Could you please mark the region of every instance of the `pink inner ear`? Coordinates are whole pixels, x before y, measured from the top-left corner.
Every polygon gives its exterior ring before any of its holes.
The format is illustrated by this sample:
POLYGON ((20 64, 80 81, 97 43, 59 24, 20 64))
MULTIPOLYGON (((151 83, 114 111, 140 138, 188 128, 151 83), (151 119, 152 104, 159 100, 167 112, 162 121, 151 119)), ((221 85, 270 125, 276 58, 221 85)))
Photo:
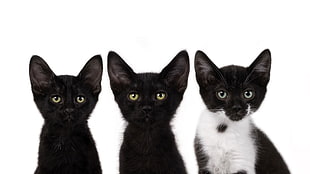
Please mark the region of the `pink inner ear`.
POLYGON ((34 63, 36 64, 32 66, 31 69, 30 75, 31 79, 33 85, 36 85, 40 87, 45 87, 49 85, 49 83, 52 79, 54 75, 52 71, 46 68, 45 70, 40 64, 34 63))
POLYGON ((102 63, 101 56, 97 55, 98 56, 95 56, 88 61, 80 72, 78 76, 84 83, 89 85, 92 89, 95 92, 99 92, 101 89, 101 84, 100 86, 101 81, 102 71, 102 63))
POLYGON ((254 67, 252 71, 255 71, 261 73, 267 73, 269 71, 268 66, 269 65, 263 65, 265 64, 262 63, 258 64, 258 65, 254 67))

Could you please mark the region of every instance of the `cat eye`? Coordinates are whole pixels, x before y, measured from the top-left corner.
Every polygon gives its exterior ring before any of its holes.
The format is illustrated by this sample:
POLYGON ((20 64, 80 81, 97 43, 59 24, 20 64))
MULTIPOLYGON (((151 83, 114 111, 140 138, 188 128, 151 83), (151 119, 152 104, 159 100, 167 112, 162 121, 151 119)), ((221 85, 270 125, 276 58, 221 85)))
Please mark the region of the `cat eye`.
POLYGON ((83 96, 77 96, 76 98, 76 102, 79 103, 84 103, 85 101, 85 97, 83 96))
POLYGON ((227 98, 228 96, 227 92, 223 90, 221 90, 217 92, 216 95, 219 100, 223 100, 227 98))
POLYGON ((61 102, 62 100, 62 98, 58 95, 54 95, 51 97, 51 101, 54 103, 58 103, 57 104, 61 102))
POLYGON ((131 101, 135 101, 139 99, 139 94, 135 92, 133 92, 129 94, 128 97, 131 101))
POLYGON ((244 90, 243 97, 246 99, 250 99, 254 98, 254 91, 250 90, 246 90, 245 92, 244 90))
POLYGON ((156 95, 156 99, 160 101, 165 100, 167 98, 167 94, 164 92, 157 92, 156 95))

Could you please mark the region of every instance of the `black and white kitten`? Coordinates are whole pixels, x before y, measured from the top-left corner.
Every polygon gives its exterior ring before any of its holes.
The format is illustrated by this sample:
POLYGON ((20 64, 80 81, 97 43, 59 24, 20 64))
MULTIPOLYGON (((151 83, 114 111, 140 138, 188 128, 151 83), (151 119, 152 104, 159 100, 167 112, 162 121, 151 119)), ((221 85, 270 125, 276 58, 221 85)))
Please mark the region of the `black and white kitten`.
POLYGON ((256 127, 253 123, 250 116, 253 113, 259 108, 265 96, 266 91, 266 87, 269 81, 271 64, 271 55, 269 50, 264 50, 252 64, 247 68, 233 65, 224 67, 219 69, 203 52, 197 51, 195 58, 196 79, 200 87, 200 94, 207 108, 201 115, 197 130, 195 141, 195 147, 196 155, 199 167, 199 174, 290 174, 289 170, 281 156, 275 147, 265 134, 256 127))
POLYGON ((102 64, 102 59, 98 54, 88 61, 77 77, 66 75, 56 76, 43 59, 37 56, 31 57, 29 72, 34 100, 44 119, 44 123, 40 138, 38 166, 34 174, 101 174, 101 168, 99 159, 95 144, 88 126, 88 119, 98 100, 98 96, 101 90, 102 64))
POLYGON ((178 151, 173 132, 171 129, 170 123, 183 97, 187 84, 189 69, 189 59, 186 51, 182 51, 159 73, 135 73, 125 62, 121 57, 114 52, 110 52, 108 56, 108 71, 110 79, 111 88, 124 118, 128 123, 124 133, 122 146, 120 152, 120 174, 186 174, 186 170, 181 156, 178 151))

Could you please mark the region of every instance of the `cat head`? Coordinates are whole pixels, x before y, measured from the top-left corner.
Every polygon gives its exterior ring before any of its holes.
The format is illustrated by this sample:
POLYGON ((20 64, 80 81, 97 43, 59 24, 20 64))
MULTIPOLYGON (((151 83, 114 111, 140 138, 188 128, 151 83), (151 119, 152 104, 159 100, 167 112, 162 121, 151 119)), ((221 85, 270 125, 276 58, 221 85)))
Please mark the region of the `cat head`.
POLYGON ((45 120, 49 122, 61 125, 68 124, 76 124, 85 122, 95 106, 98 99, 98 95, 101 90, 102 64, 102 58, 98 55, 90 59, 76 77, 67 75, 56 76, 45 61, 38 56, 33 56, 30 61, 29 73, 34 99, 37 106, 45 120))
POLYGON ((270 50, 264 50, 249 67, 234 66, 234 65, 219 68, 201 51, 197 51, 195 57, 195 64, 196 78, 200 88, 200 93, 204 102, 209 110, 212 112, 224 112, 229 119, 233 121, 238 121, 257 110, 261 104, 264 98, 266 92, 266 88, 270 78, 271 58, 270 50))
POLYGON ((108 55, 108 72, 110 80, 110 84, 116 100, 124 118, 130 123, 142 126, 143 125, 147 125, 159 123, 169 123, 173 116, 183 97, 183 94, 187 86, 187 83, 189 71, 189 59, 186 51, 182 51, 159 73, 135 73, 132 69, 119 55, 114 52, 110 52, 108 55))

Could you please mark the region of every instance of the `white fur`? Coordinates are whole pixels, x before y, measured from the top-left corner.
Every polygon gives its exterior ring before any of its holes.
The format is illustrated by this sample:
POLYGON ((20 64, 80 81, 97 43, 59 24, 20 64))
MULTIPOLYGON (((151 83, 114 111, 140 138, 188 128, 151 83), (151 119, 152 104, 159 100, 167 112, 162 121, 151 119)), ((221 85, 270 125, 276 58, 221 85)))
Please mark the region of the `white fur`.
POLYGON ((253 126, 251 118, 249 116, 251 113, 249 106, 247 116, 239 121, 232 121, 226 116, 224 111, 219 111, 215 113, 205 110, 201 115, 197 130, 197 136, 200 140, 203 149, 209 159, 207 166, 204 167, 214 174, 230 174, 235 173, 239 171, 244 170, 249 174, 255 174, 256 147, 254 141, 251 137, 251 133, 253 126), (228 126, 225 132, 221 133, 217 131, 217 126, 224 123, 228 126))

